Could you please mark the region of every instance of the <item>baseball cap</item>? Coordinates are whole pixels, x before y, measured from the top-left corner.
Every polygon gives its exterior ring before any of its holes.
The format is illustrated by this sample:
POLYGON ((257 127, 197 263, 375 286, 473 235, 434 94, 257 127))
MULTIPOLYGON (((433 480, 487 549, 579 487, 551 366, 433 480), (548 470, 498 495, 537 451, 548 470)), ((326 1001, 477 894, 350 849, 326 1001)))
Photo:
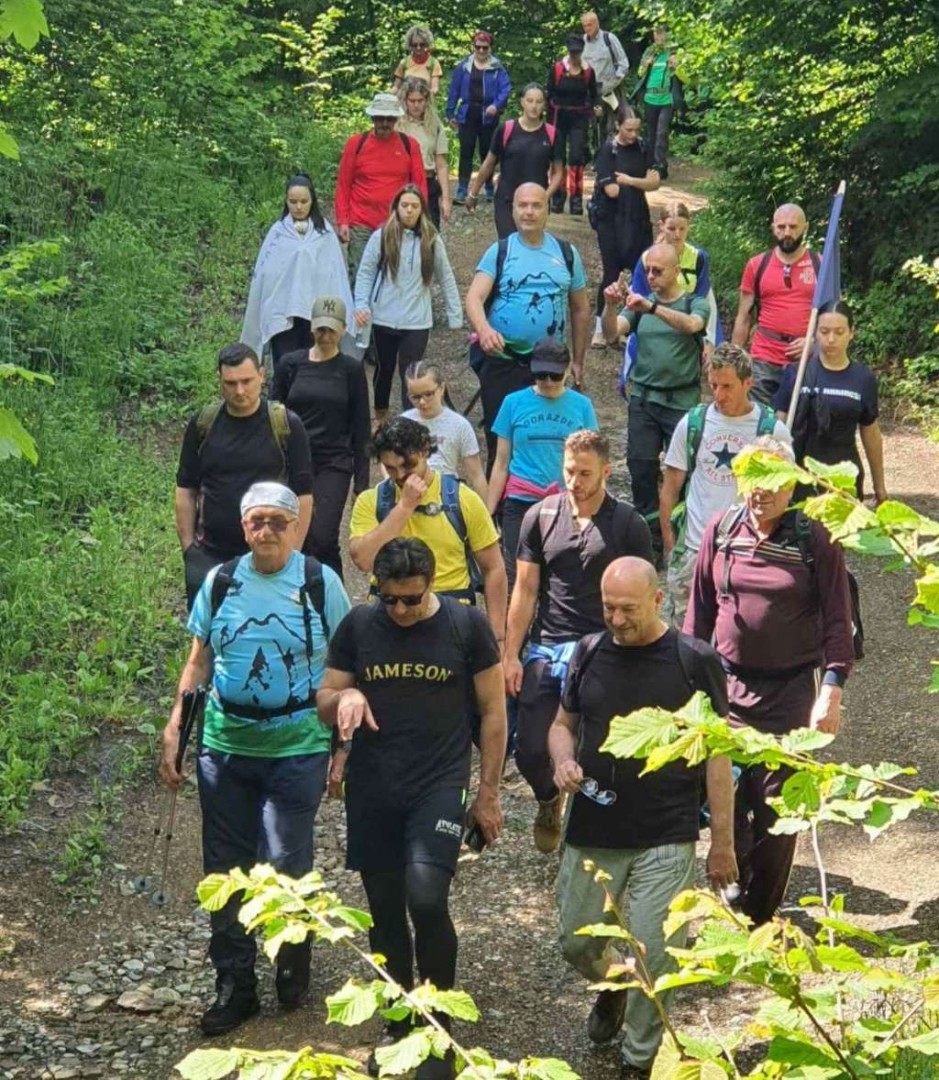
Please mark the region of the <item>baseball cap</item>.
POLYGON ((532 375, 543 374, 563 374, 567 369, 570 357, 566 347, 548 340, 537 343, 531 355, 530 368, 532 375))
POLYGON ((299 518, 300 505, 296 494, 289 488, 282 484, 275 482, 256 482, 250 486, 241 499, 240 511, 243 518, 251 509, 259 507, 274 508, 282 509, 299 518))
POLYGON ((404 115, 404 110, 397 96, 392 93, 383 92, 375 94, 370 105, 364 110, 369 117, 388 117, 399 118, 404 115))
POLYGON ((341 333, 347 329, 347 312, 345 303, 341 298, 334 296, 321 296, 316 298, 313 304, 310 320, 311 329, 326 327, 341 333))

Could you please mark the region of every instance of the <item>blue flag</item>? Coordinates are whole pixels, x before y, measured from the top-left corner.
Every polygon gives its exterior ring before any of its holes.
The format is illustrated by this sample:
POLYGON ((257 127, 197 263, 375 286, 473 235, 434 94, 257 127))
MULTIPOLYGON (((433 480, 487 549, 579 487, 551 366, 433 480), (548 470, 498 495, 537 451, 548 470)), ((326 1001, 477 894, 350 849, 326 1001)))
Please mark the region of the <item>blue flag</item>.
POLYGON ((829 302, 841 300, 839 229, 841 211, 844 198, 844 186, 840 185, 833 202, 817 280, 813 303, 813 307, 817 309, 829 302))

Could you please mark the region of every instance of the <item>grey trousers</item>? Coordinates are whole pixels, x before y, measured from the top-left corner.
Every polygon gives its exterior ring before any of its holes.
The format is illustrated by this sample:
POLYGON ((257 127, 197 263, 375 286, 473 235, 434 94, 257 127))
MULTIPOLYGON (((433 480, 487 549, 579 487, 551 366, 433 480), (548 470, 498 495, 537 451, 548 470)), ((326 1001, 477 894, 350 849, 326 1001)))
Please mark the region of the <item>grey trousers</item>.
MULTIPOLYGON (((586 925, 615 922, 611 914, 604 912, 604 892, 582 865, 587 858, 611 876, 608 886, 624 913, 629 931, 647 947, 645 960, 653 979, 676 967, 665 950, 666 944, 683 948, 687 935, 681 930, 666 942, 662 930, 671 899, 694 883, 695 844, 666 844, 650 849, 616 849, 565 847, 557 883, 561 946, 565 960, 591 981, 603 980, 611 964, 624 961, 615 939, 578 936, 575 930, 586 925)), ((661 1042, 663 1030, 660 1018, 652 1001, 639 990, 628 991, 621 1052, 624 1064, 646 1069, 652 1065, 661 1042)))

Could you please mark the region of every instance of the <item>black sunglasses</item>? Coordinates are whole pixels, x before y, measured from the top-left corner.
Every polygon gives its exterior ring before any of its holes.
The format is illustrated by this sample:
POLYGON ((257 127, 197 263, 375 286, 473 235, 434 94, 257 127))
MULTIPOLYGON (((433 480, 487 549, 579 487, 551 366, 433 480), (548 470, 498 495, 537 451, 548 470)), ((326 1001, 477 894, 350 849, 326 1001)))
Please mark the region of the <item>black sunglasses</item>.
POLYGON ((275 533, 280 534, 285 532, 294 519, 278 518, 260 518, 256 517, 244 519, 244 523, 248 530, 253 533, 259 533, 266 525, 275 533))
POLYGON ((565 373, 545 372, 539 372, 534 375, 534 379, 537 381, 548 380, 552 382, 560 382, 565 378, 565 373))
POLYGON ((792 287, 792 268, 791 264, 783 264, 783 283, 786 288, 791 289, 792 287))
POLYGON ((400 603, 409 609, 420 605, 426 595, 426 591, 419 594, 394 595, 385 593, 378 593, 378 599, 384 606, 393 607, 400 603))

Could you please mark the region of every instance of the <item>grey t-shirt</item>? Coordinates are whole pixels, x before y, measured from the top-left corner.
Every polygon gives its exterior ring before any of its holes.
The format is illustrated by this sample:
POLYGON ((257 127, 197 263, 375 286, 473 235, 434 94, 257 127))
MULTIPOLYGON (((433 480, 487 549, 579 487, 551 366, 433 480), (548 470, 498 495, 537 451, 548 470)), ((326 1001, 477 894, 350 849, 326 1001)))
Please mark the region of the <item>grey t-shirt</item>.
POLYGON ((424 419, 417 409, 406 410, 402 415, 427 427, 437 443, 437 450, 429 458, 430 467, 441 472, 460 475, 460 465, 465 457, 479 454, 480 450, 475 431, 467 419, 445 405, 440 414, 432 419, 424 419))

